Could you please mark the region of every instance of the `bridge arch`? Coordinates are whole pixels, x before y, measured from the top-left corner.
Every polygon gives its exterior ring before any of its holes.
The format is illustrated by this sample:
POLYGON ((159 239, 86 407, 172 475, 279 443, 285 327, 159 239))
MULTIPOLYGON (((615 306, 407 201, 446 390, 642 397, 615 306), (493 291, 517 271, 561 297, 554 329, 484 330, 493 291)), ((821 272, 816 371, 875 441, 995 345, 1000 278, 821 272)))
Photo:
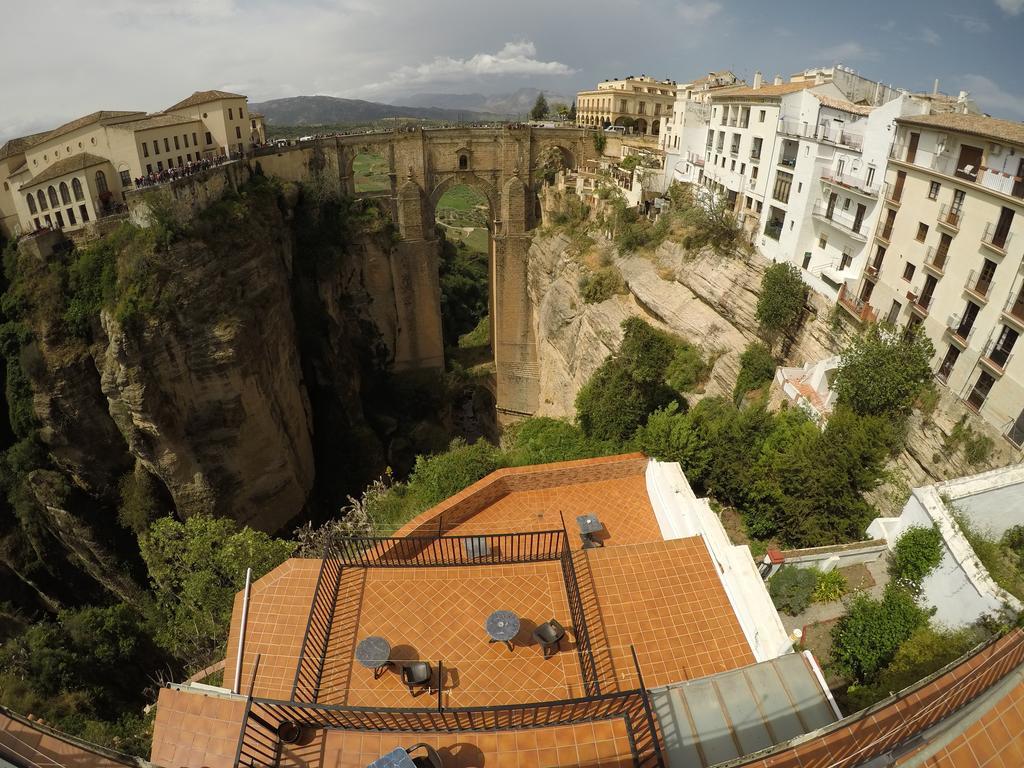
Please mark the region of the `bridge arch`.
POLYGON ((429 221, 433 221, 436 215, 436 206, 446 192, 455 187, 463 185, 470 187, 479 192, 486 198, 489 205, 491 223, 495 222, 499 216, 500 206, 500 200, 497 188, 485 179, 472 172, 459 172, 461 173, 447 175, 435 184, 428 197, 425 213, 425 218, 429 221))

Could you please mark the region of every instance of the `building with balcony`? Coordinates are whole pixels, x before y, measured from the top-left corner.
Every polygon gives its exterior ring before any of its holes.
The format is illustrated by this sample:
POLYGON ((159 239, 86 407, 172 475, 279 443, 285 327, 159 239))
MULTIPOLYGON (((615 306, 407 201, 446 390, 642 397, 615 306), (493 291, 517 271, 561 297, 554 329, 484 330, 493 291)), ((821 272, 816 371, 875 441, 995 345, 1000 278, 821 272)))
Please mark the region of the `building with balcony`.
POLYGON ((678 86, 676 100, 669 118, 665 121, 661 134, 661 147, 665 155, 665 187, 674 182, 699 183, 705 161, 705 142, 711 114, 710 97, 722 89, 744 84, 731 71, 711 72, 705 77, 678 86))
POLYGON ((0 226, 8 236, 51 228, 73 233, 121 209, 125 191, 134 188, 135 179, 202 160, 239 153, 244 154, 252 145, 262 143, 265 137, 262 117, 249 115, 246 96, 219 91, 198 92, 160 113, 151 114, 135 111, 98 111, 59 126, 48 132, 10 141, 0 147, 0 226))
POLYGON ((1024 125, 974 114, 944 113, 899 117, 883 193, 882 210, 864 274, 853 293, 887 322, 900 326, 921 326, 936 347, 935 376, 1019 448, 1024 440, 1024 361, 1015 354, 1019 335, 1024 332, 1024 235, 1018 234, 1024 214, 1024 125))
POLYGON ((644 74, 638 77, 629 76, 623 79, 609 80, 599 83, 596 90, 578 92, 576 99, 576 122, 579 126, 601 128, 613 125, 624 126, 641 135, 659 136, 664 121, 670 117, 676 99, 677 85, 673 80, 657 80, 644 74))

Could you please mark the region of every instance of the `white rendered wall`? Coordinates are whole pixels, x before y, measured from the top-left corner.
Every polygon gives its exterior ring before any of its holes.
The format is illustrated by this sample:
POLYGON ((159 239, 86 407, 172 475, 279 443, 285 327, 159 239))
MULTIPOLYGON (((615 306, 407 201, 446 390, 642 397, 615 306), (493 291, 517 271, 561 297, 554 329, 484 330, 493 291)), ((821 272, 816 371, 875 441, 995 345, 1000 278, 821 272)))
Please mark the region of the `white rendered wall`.
POLYGON ((696 536, 702 537, 746 639, 757 661, 765 661, 793 651, 792 645, 747 546, 732 544, 718 517, 705 500, 696 498, 678 463, 667 463, 650 460, 646 472, 647 491, 664 539, 668 540, 696 536))

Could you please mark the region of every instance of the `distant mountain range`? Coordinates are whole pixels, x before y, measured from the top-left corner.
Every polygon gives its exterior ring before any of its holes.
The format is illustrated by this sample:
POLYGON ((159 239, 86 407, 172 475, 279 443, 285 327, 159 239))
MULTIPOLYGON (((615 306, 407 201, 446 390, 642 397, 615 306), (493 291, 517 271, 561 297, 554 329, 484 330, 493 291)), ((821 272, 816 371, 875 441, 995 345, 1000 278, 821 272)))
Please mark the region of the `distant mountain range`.
MULTIPOLYGON (((497 120, 525 115, 532 107, 540 90, 524 88, 510 94, 489 97, 482 94, 415 94, 399 99, 400 104, 387 104, 369 101, 325 96, 300 96, 276 99, 250 104, 250 111, 263 115, 268 124, 282 126, 326 125, 373 122, 398 117, 457 122, 468 120, 497 120)), ((561 101, 569 103, 566 98, 545 94, 549 103, 561 101)))

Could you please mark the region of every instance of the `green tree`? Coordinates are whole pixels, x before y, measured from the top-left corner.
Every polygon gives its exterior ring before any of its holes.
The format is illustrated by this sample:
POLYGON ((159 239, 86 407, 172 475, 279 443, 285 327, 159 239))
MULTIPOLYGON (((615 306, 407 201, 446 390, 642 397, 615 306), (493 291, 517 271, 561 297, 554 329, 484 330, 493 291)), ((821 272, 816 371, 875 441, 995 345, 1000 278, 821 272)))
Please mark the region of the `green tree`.
POLYGON ((775 376, 776 361, 768 347, 764 344, 759 342, 751 342, 740 356, 740 369, 733 393, 734 399, 738 402, 742 400, 748 392, 758 389, 771 382, 775 376))
POLYGON ((901 645, 913 635, 915 631, 927 624, 929 613, 918 606, 910 592, 891 584, 886 590, 881 600, 875 600, 861 593, 854 598, 846 615, 842 617, 832 630, 832 662, 838 671, 857 683, 873 683, 881 670, 893 660, 901 645))
POLYGON ((786 566, 768 580, 768 590, 773 602, 778 610, 793 616, 800 614, 809 606, 818 581, 818 571, 814 569, 809 569, 786 566))
POLYGON ((462 243, 454 244, 445 238, 443 228, 437 227, 441 246, 441 257, 439 269, 439 280, 441 292, 441 310, 444 344, 450 347, 458 345, 459 337, 473 330, 488 311, 488 264, 486 255, 469 251, 462 243))
POLYGON ((530 113, 531 120, 542 120, 548 115, 549 111, 548 103, 542 91, 541 93, 540 91, 530 113))
POLYGON ((766 270, 762 279, 756 310, 756 317, 766 337, 774 338, 781 334, 792 334, 797 330, 803 315, 808 288, 801 278, 800 270, 789 262, 780 262, 772 265, 766 270))
POLYGON ((266 534, 246 527, 241 529, 230 519, 195 515, 182 522, 168 516, 157 520, 139 540, 141 553, 147 567, 153 588, 157 612, 157 641, 177 657, 198 668, 214 660, 217 653, 222 653, 236 593, 244 586, 246 568, 252 567, 254 579, 258 579, 287 559, 295 543, 272 538, 266 534))
POLYGON ((506 428, 503 438, 507 446, 506 454, 509 465, 520 466, 595 457, 616 453, 616 445, 588 438, 578 426, 565 421, 542 417, 533 417, 506 428))
POLYGON ((930 363, 935 348, 919 327, 906 332, 880 325, 872 325, 850 342, 844 351, 832 385, 839 402, 859 414, 881 416, 901 421, 909 414, 918 395, 931 379, 930 363))
POLYGON ((576 103, 575 99, 570 106, 569 111, 567 116, 567 120, 575 122, 577 115, 576 103))
POLYGON ((918 590, 924 578, 940 564, 944 551, 942 535, 936 525, 928 526, 911 526, 902 533, 894 546, 890 567, 893 576, 905 585, 914 591, 918 590))

